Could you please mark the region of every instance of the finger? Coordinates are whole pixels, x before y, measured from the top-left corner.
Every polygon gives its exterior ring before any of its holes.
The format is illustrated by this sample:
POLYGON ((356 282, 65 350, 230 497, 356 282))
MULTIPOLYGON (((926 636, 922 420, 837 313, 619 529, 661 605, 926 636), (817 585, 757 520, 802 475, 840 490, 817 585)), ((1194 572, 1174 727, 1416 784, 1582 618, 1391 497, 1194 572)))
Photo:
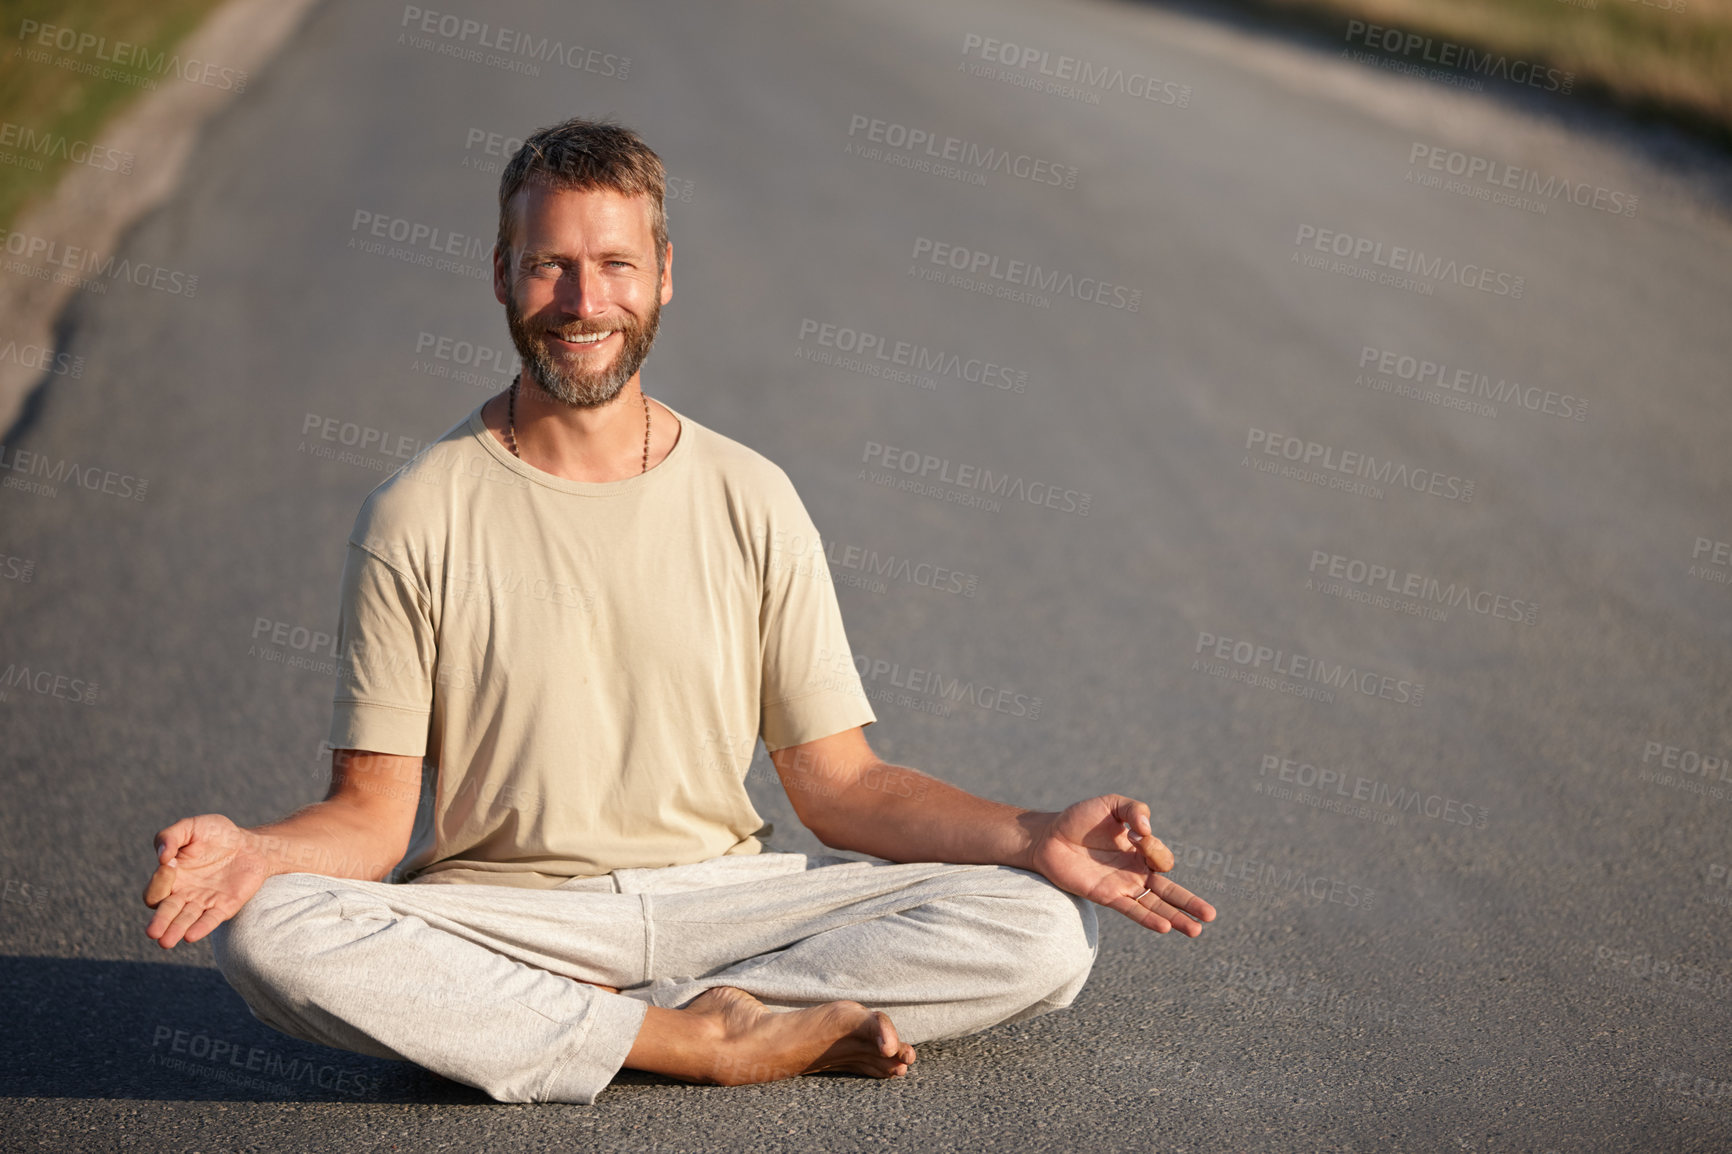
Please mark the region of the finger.
POLYGON ((205 937, 226 920, 226 916, 213 907, 207 910, 186 930, 183 940, 189 943, 195 943, 205 937))
MULTIPOLYGON (((1189 937, 1197 937, 1203 931, 1199 920, 1191 915, 1190 911, 1163 897, 1163 890, 1176 891, 1190 897, 1189 892, 1164 878, 1156 876, 1150 879, 1151 889, 1133 899, 1162 925, 1179 931, 1189 937)), ((1208 907, 1211 918, 1213 914, 1212 907, 1208 907)), ((1168 893, 1168 897, 1178 896, 1168 893)), ((1208 903, 1199 903, 1206 907, 1208 903)))
POLYGON ((146 935, 166 946, 172 944, 162 942, 173 921, 185 903, 185 898, 171 895, 156 906, 156 913, 146 928, 146 935))
POLYGON ((1152 899, 1152 904, 1148 905, 1150 912, 1163 919, 1173 928, 1189 937, 1197 937, 1201 932, 1201 925, 1180 909, 1158 898, 1151 892, 1145 899, 1152 899))
POLYGON ((1129 895, 1124 895, 1105 904, 1140 925, 1159 933, 1168 933, 1172 927, 1170 923, 1143 904, 1129 895))
POLYGON ((1184 887, 1166 877, 1156 877, 1151 879, 1150 887, 1163 901, 1182 910, 1200 922, 1213 921, 1218 912, 1212 905, 1184 887))
POLYGON ((1140 836, 1150 836, 1152 832, 1150 825, 1150 810, 1146 804, 1129 797, 1115 794, 1105 796, 1112 804, 1112 815, 1120 823, 1131 828, 1140 836))
POLYGON ((1151 813, 1148 804, 1120 795, 1110 795, 1113 799, 1113 816, 1130 831, 1119 838, 1120 848, 1137 853, 1150 868, 1158 872, 1164 872, 1173 868, 1174 858, 1169 848, 1153 835, 1151 813))
POLYGON ((202 901, 188 900, 177 912, 160 940, 160 944, 171 947, 184 939, 186 932, 204 914, 205 906, 202 901))
POLYGON ((144 893, 144 901, 148 906, 155 907, 172 892, 179 881, 180 872, 175 863, 171 862, 159 867, 153 874, 144 893))
POLYGON ((1169 847, 1159 839, 1151 835, 1144 838, 1139 844, 1139 851, 1148 868, 1157 873, 1164 873, 1171 870, 1176 863, 1175 858, 1169 847))
POLYGON ((156 836, 155 843, 159 865, 165 864, 176 856, 179 850, 191 840, 193 832, 193 823, 191 818, 183 818, 160 831, 156 836))

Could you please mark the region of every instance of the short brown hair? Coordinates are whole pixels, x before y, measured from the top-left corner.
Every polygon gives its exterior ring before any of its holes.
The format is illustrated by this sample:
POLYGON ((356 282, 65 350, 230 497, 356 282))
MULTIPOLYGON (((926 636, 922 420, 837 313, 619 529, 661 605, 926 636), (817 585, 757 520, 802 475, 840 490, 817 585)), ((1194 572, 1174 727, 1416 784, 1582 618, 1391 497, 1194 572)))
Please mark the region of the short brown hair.
POLYGON ((647 195, 651 206, 651 226, 659 275, 663 267, 668 241, 665 207, 665 169, 658 155, 632 130, 606 122, 574 118, 534 131, 515 152, 502 173, 499 190, 499 229, 496 244, 500 253, 508 253, 514 220, 510 201, 531 180, 559 189, 576 190, 608 189, 627 196, 647 195))

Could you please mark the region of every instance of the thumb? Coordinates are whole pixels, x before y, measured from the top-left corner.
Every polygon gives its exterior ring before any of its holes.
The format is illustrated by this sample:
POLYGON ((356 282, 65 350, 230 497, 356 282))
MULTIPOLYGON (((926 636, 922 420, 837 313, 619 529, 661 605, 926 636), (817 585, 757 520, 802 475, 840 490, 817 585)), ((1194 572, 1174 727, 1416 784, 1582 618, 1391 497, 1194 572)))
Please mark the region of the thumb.
POLYGON ((194 835, 194 822, 191 818, 178 821, 160 831, 155 837, 155 848, 159 865, 169 865, 182 849, 192 840, 194 835))

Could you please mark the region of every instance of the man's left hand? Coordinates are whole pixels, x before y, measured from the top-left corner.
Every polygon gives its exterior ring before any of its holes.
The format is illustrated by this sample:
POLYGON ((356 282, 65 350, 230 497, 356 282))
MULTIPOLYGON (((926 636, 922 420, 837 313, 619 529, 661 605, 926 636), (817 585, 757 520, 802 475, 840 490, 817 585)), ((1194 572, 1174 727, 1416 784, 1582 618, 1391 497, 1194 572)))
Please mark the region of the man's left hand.
POLYGON ((1075 804, 1052 816, 1037 832, 1029 853, 1030 865, 1059 888, 1119 912, 1147 928, 1163 933, 1175 928, 1194 938, 1203 931, 1200 923, 1214 920, 1215 908, 1163 875, 1175 865, 1171 851, 1152 834, 1148 805, 1120 795, 1105 795, 1075 804))

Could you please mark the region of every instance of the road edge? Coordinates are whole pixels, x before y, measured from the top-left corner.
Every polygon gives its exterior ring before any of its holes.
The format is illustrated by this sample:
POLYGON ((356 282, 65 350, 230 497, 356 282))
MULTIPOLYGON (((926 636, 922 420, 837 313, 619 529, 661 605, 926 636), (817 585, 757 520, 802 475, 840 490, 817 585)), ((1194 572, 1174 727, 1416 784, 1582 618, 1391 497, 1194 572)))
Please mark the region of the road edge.
MULTIPOLYGON (((149 92, 119 115, 102 133, 98 145, 137 156, 130 180, 115 182, 111 174, 87 165, 70 166, 50 196, 23 212, 10 230, 60 246, 81 248, 90 260, 104 260, 114 252, 129 227, 167 200, 179 185, 203 125, 238 94, 215 86, 178 82, 149 92)), ((59 347, 53 330, 75 288, 52 280, 14 275, 0 278, 0 317, 7 318, 7 339, 15 349, 41 348, 40 359, 20 355, 0 360, 0 425, 8 441, 16 434, 31 396, 53 379, 52 360, 59 347)), ((228 0, 210 14, 179 48, 189 58, 215 61, 246 73, 250 82, 286 42, 318 0, 228 0)))

